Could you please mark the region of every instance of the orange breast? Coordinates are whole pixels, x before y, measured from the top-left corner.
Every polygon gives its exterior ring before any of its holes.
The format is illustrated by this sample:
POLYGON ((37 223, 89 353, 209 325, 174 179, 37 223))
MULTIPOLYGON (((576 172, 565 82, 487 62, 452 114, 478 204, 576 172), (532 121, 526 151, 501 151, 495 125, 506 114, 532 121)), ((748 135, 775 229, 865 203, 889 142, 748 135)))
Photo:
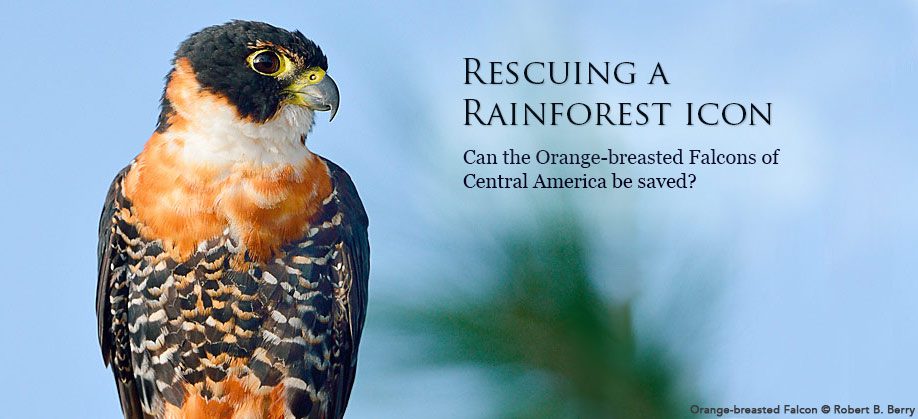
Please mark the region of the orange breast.
POLYGON ((223 383, 223 397, 219 400, 208 400, 202 397, 194 386, 186 385, 186 399, 181 407, 168 404, 165 406, 163 418, 168 419, 285 419, 285 412, 284 385, 278 385, 265 394, 257 395, 247 389, 239 380, 229 379, 223 383))
POLYGON ((178 260, 186 259, 201 242, 220 236, 227 230, 243 247, 253 260, 267 260, 284 244, 302 237, 312 218, 332 189, 327 166, 319 157, 310 154, 300 163, 269 166, 237 163, 230 167, 214 168, 183 162, 177 151, 182 145, 181 139, 166 139, 164 135, 157 133, 149 141, 124 180, 124 194, 132 201, 131 216, 141 225, 140 232, 146 239, 162 239, 165 249, 178 260))

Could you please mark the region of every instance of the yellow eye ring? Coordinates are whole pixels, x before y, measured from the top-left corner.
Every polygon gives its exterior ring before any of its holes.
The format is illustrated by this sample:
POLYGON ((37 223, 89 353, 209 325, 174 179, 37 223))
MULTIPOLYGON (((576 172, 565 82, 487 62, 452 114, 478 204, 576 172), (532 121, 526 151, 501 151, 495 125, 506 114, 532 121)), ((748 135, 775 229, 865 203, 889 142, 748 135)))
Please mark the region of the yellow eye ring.
POLYGON ((292 67, 289 58, 271 50, 264 49, 255 52, 249 55, 246 60, 250 68, 254 71, 262 75, 276 77, 285 73, 288 69, 292 67))

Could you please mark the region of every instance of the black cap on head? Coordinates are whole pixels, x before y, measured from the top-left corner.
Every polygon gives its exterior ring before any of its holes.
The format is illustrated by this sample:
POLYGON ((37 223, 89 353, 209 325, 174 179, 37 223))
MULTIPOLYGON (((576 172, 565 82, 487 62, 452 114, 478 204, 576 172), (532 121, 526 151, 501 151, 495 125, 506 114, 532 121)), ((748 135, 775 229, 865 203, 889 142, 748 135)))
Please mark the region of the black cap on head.
MULTIPOLYGON (((188 60, 202 88, 223 96, 235 105, 240 116, 258 122, 264 122, 276 114, 285 96, 284 90, 291 78, 299 72, 313 67, 328 68, 327 59, 318 46, 298 31, 290 31, 260 22, 235 20, 221 25, 211 26, 193 34, 181 44, 176 52, 173 62, 183 59, 188 60), (267 49, 286 55, 298 70, 283 78, 272 77, 253 71, 246 59, 250 54, 262 49, 267 49)), ((168 115, 173 110, 164 93, 162 110, 158 130, 166 128, 168 115)), ((171 71, 166 82, 173 76, 171 71)))

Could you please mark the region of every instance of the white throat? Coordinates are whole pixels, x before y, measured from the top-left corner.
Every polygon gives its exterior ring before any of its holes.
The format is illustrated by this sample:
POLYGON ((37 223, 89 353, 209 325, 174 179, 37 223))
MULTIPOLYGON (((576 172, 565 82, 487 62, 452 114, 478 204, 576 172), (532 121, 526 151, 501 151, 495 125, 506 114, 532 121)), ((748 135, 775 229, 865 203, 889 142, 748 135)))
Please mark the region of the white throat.
POLYGON ((240 118, 232 107, 215 101, 187 101, 193 109, 174 109, 188 123, 181 129, 167 131, 165 136, 185 142, 180 154, 185 161, 217 167, 223 167, 239 163, 252 164, 258 166, 273 166, 281 164, 295 164, 300 163, 311 154, 305 144, 305 137, 311 129, 314 121, 314 112, 303 107, 292 105, 284 105, 275 117, 263 123, 248 122, 240 118))

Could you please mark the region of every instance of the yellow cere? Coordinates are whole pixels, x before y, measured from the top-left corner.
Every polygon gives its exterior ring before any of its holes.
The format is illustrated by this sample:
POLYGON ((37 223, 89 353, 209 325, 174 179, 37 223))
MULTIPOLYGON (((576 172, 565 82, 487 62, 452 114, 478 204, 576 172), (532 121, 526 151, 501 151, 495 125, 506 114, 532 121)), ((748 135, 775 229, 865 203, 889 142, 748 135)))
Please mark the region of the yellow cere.
POLYGON ((307 69, 299 79, 298 84, 305 86, 319 83, 324 77, 326 73, 321 67, 312 67, 307 69))
POLYGON ((298 105, 308 105, 307 98, 300 93, 307 87, 321 82, 324 78, 326 73, 322 68, 316 66, 308 68, 289 85, 285 90, 287 92, 291 94, 285 102, 298 105))

